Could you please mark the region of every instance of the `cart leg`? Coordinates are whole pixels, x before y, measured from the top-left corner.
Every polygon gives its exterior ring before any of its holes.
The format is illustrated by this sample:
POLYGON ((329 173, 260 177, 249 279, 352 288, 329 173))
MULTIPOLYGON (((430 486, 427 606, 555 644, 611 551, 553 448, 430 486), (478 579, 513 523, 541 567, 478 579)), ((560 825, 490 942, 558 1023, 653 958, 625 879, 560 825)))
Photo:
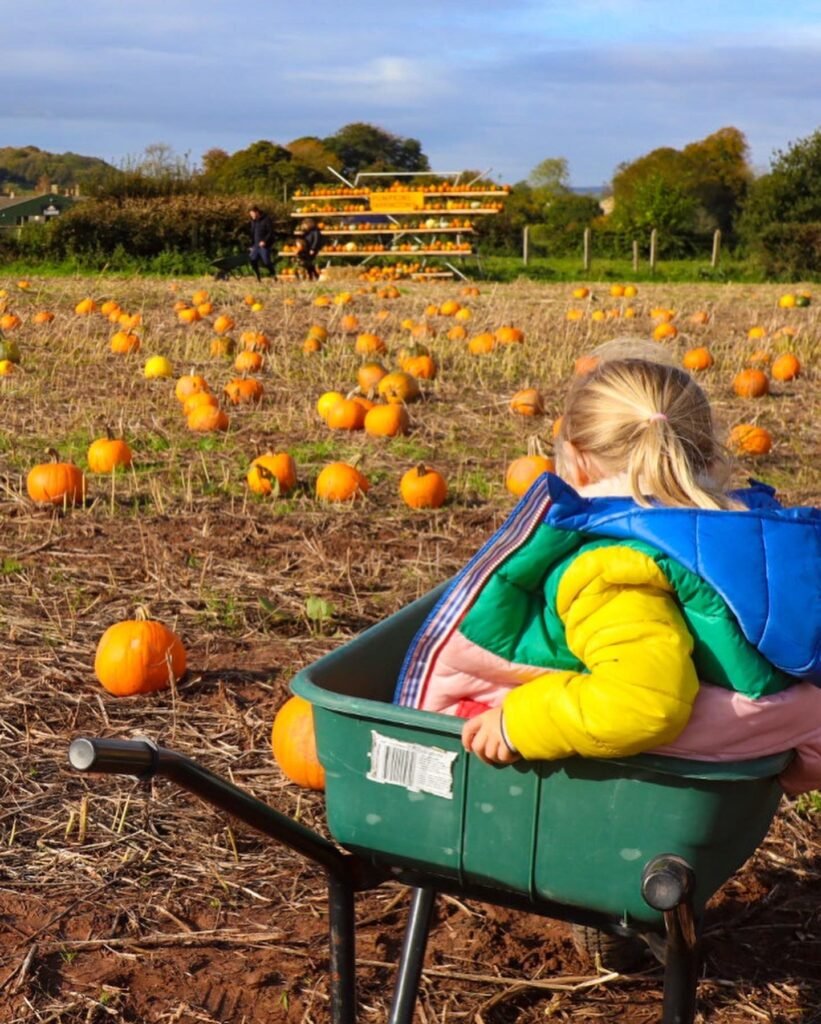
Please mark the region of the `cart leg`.
POLYGON ((676 855, 664 855, 655 858, 646 865, 642 880, 642 894, 649 905, 663 912, 666 932, 666 954, 665 959, 662 1024, 694 1024, 699 955, 698 938, 692 902, 695 880, 694 870, 686 861, 676 855))
POLYGON ((331 872, 327 873, 330 940, 330 977, 331 1019, 334 1024, 355 1024, 356 987, 355 982, 355 940, 354 891, 351 882, 335 877, 331 872))
POLYGON ((436 893, 435 889, 425 887, 414 889, 408 922, 405 932, 388 1024, 411 1024, 416 1001, 436 893))

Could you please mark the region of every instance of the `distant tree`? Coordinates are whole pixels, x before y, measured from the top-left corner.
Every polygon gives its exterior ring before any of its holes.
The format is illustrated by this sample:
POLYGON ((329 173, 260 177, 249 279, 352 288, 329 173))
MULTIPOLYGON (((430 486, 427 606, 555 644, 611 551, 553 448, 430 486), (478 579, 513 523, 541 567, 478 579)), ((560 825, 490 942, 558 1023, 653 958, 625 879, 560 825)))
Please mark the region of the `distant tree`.
POLYGON ((569 172, 568 161, 563 157, 550 157, 543 160, 533 168, 527 180, 528 185, 537 193, 542 195, 547 199, 551 199, 569 192, 569 172))
POLYGON ((207 185, 213 190, 227 194, 275 195, 280 198, 284 186, 291 187, 294 182, 295 173, 291 153, 284 147, 266 140, 260 140, 218 162, 216 168, 206 175, 207 185))
POLYGON ((748 147, 743 133, 734 128, 724 128, 698 142, 692 143, 680 151, 670 147, 662 147, 618 168, 612 183, 614 203, 613 221, 618 227, 628 230, 648 222, 647 213, 667 216, 668 223, 658 223, 654 226, 675 230, 674 224, 687 225, 679 230, 711 230, 716 227, 731 231, 739 215, 752 175, 747 159, 748 147))
POLYGON ((748 160, 749 148, 744 134, 734 127, 723 128, 702 140, 686 146, 681 153, 688 165, 689 190, 698 202, 708 221, 707 226, 720 228, 724 232, 731 232, 741 211, 753 176, 748 160))
POLYGON ((229 154, 224 150, 220 148, 211 148, 204 153, 202 157, 202 168, 204 176, 214 175, 229 157, 229 154))
POLYGON ((429 163, 421 148, 421 144, 417 139, 400 137, 368 123, 356 122, 342 127, 333 135, 323 140, 323 144, 337 156, 341 163, 341 173, 346 177, 350 178, 360 171, 392 171, 409 172, 429 170, 429 163))
POLYGON ((7 187, 28 191, 37 189, 39 180, 47 177, 50 184, 56 184, 64 188, 77 185, 86 186, 88 182, 103 173, 114 169, 98 158, 81 156, 73 153, 53 154, 29 145, 29 147, 0 147, 0 183, 7 183, 7 187))
POLYGON ((169 144, 162 142, 156 142, 146 146, 142 154, 126 159, 126 169, 154 179, 187 178, 193 174, 187 154, 179 156, 169 144))
POLYGON ((759 232, 770 225, 780 223, 821 223, 821 129, 817 129, 813 134, 794 143, 786 151, 776 151, 769 173, 755 180, 752 185, 742 220, 742 234, 748 242, 759 232))
POLYGON ((565 194, 558 195, 549 203, 540 218, 539 235, 554 254, 562 254, 579 248, 583 231, 602 215, 602 209, 597 199, 591 196, 581 195, 569 191, 565 194))
POLYGON ((119 168, 107 167, 88 182, 87 191, 94 198, 110 198, 121 202, 130 198, 158 198, 190 193, 200 191, 202 186, 200 177, 190 163, 188 154, 179 155, 166 142, 148 144, 142 153, 127 157, 119 168))
POLYGON ((341 171, 342 161, 321 139, 311 136, 304 136, 287 143, 285 148, 291 153, 294 171, 294 185, 308 188, 321 182, 329 180, 332 176, 329 168, 341 171))
POLYGON ((654 227, 668 235, 694 231, 698 203, 684 186, 676 184, 658 172, 641 179, 634 186, 629 205, 617 206, 615 212, 620 214, 617 223, 622 228, 647 237, 654 227))
POLYGON ((521 250, 523 227, 540 221, 544 212, 544 204, 542 198, 536 194, 527 181, 515 183, 508 195, 500 212, 494 216, 478 218, 476 224, 477 238, 483 251, 488 252, 516 252, 521 250))

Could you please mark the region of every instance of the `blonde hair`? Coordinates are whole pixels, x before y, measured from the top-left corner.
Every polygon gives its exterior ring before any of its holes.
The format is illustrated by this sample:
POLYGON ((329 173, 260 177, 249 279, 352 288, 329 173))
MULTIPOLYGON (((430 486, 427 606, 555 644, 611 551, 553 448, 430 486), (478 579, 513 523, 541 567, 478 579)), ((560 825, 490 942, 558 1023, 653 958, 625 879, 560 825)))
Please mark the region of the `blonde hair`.
POLYGON ((591 455, 608 475, 626 471, 631 494, 637 503, 648 508, 653 502, 668 506, 726 509, 744 507, 724 493, 722 486, 729 475, 729 459, 716 438, 712 414, 707 398, 695 381, 682 369, 643 358, 603 359, 591 372, 578 378, 568 392, 558 440, 571 442, 578 450, 591 455))

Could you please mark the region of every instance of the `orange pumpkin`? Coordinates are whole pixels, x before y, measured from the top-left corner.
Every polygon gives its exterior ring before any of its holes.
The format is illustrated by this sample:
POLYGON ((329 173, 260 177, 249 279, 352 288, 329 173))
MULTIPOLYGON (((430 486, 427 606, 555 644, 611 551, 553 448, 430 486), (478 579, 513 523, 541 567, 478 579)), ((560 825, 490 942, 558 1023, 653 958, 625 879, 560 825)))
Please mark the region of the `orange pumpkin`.
POLYGON ((190 395, 194 393, 203 391, 207 392, 210 390, 208 385, 204 378, 200 375, 194 374, 188 374, 180 377, 176 383, 175 388, 175 395, 182 403, 190 395))
POLYGON ((234 340, 224 334, 223 336, 213 338, 210 344, 210 353, 212 357, 219 358, 229 358, 234 355, 236 346, 234 340))
POLYGON ((732 428, 729 437, 729 446, 737 451, 749 454, 760 455, 769 453, 773 443, 772 435, 765 428, 750 424, 738 424, 732 428))
POLYGON ((196 306, 210 301, 210 297, 208 291, 204 289, 194 291, 191 302, 196 306))
POLYGON ((501 344, 511 344, 522 343, 524 340, 524 332, 519 328, 512 326, 502 326, 496 330, 495 335, 496 341, 501 344))
POLYGON ((377 387, 381 379, 387 375, 387 371, 381 363, 377 362, 365 362, 357 371, 357 385, 366 393, 377 387))
POLYGON ((182 407, 183 414, 187 419, 195 409, 201 406, 219 407, 219 399, 210 392, 203 391, 201 392, 195 392, 186 397, 182 407))
POLYGON ((114 438, 109 434, 105 437, 99 438, 90 445, 87 454, 87 462, 90 471, 96 473, 109 473, 119 467, 128 467, 132 465, 132 452, 129 446, 124 440, 114 438))
POLYGON ((235 325, 233 318, 226 314, 221 314, 214 319, 213 328, 216 334, 224 334, 231 330, 235 325))
POLYGON ((110 350, 115 353, 120 354, 126 354, 139 351, 141 344, 139 337, 135 334, 125 331, 119 331, 114 334, 110 341, 110 350))
POLYGON ((22 322, 20 317, 13 313, 6 313, 0 317, 0 331, 9 332, 19 327, 22 322))
POLYGON ((447 496, 447 484, 443 476, 436 470, 424 464, 420 464, 404 473, 400 481, 399 491, 404 502, 410 507, 415 509, 438 508, 444 504, 447 496))
POLYGON ((794 379, 800 375, 801 369, 801 364, 797 357, 792 353, 787 352, 780 355, 773 361, 770 371, 773 379, 780 381, 789 381, 794 379))
POLYGON ((196 307, 186 307, 178 311, 178 318, 182 323, 191 324, 201 320, 201 315, 196 307))
POLYGON ((448 340, 455 341, 464 341, 467 337, 467 330, 462 324, 456 324, 448 330, 447 335, 448 340))
POLYGON ((376 353, 383 353, 387 350, 385 343, 379 335, 369 332, 365 332, 358 335, 354 347, 356 354, 365 355, 376 353))
POLYGON ((408 403, 414 401, 420 397, 420 390, 419 385, 415 377, 404 371, 393 371, 381 379, 377 386, 378 395, 390 403, 408 403))
POLYGON ((510 402, 510 407, 511 411, 520 415, 531 417, 540 416, 544 414, 544 401, 540 392, 535 388, 527 388, 519 391, 514 394, 510 402))
POLYGON ((94 665, 95 675, 106 690, 116 696, 126 696, 149 693, 164 689, 181 678, 185 672, 187 660, 184 647, 179 637, 160 622, 149 620, 127 620, 110 626, 104 633, 97 646, 94 665))
POLYGON ((229 423, 229 418, 225 412, 217 406, 207 405, 200 405, 193 409, 187 417, 187 425, 190 430, 197 432, 203 432, 224 431, 228 429, 229 423))
POLYGON ((89 298, 85 298, 76 304, 75 308, 75 312, 77 315, 86 316, 91 314, 97 310, 97 305, 93 299, 89 298))
POLYGON ((366 433, 372 436, 396 436, 406 434, 409 428, 409 418, 405 405, 396 403, 389 403, 384 405, 376 405, 367 412, 364 421, 364 428, 366 433))
POLYGON ((39 325, 49 323, 54 320, 55 314, 52 312, 43 310, 38 312, 34 315, 33 322, 39 325))
POLYGON ((263 357, 259 352, 245 349, 238 353, 234 362, 234 368, 239 372, 256 372, 261 369, 263 362, 263 357))
POLYGON ((759 369, 749 368, 737 373, 732 384, 734 392, 741 397, 754 398, 766 395, 769 391, 769 382, 765 373, 759 369))
POLYGON ((244 331, 240 336, 240 340, 246 350, 258 352, 269 352, 271 346, 270 341, 264 333, 256 331, 244 331))
POLYGON ((324 467, 317 478, 316 485, 316 496, 321 500, 332 502, 340 502, 349 500, 367 492, 370 486, 368 480, 353 466, 340 462, 334 462, 324 467))
POLYGON ((233 405, 256 403, 261 400, 264 392, 263 385, 258 381, 252 378, 236 378, 228 383, 223 391, 233 405))
POLYGON ((655 341, 672 340, 677 336, 678 330, 675 325, 667 321, 662 321, 656 325, 652 332, 652 336, 655 341))
POLYGON ((36 503, 58 505, 72 505, 84 502, 86 491, 86 481, 82 472, 74 463, 52 462, 36 465, 28 472, 26 484, 29 497, 36 503))
POLYGON ((469 353, 476 356, 488 354, 493 351, 496 346, 496 339, 493 333, 489 332, 483 332, 470 338, 468 342, 468 349, 469 353))
POLYGON ((509 464, 505 478, 505 485, 507 490, 518 497, 524 495, 537 478, 546 472, 553 472, 555 467, 552 459, 536 454, 522 456, 514 460, 509 464))
POLYGON ((363 428, 366 412, 362 405, 353 399, 343 398, 331 406, 325 418, 328 427, 333 430, 358 430, 363 428))
POLYGON ((682 359, 682 364, 684 368, 693 371, 700 371, 712 367, 714 361, 712 356, 708 349, 702 346, 686 351, 682 359))
POLYGON ((294 695, 278 711, 274 720, 271 738, 273 756, 285 776, 298 785, 315 790, 325 790, 325 773, 317 755, 312 705, 304 698, 294 695))
POLYGON ((414 355, 407 355, 400 360, 400 367, 402 371, 410 374, 417 379, 432 380, 436 378, 438 367, 435 358, 428 353, 421 353, 414 355))
POLYGON ((277 490, 279 494, 287 494, 295 487, 297 479, 296 465, 291 455, 287 453, 276 453, 268 452, 253 459, 247 475, 247 483, 252 492, 261 495, 267 495, 277 490))

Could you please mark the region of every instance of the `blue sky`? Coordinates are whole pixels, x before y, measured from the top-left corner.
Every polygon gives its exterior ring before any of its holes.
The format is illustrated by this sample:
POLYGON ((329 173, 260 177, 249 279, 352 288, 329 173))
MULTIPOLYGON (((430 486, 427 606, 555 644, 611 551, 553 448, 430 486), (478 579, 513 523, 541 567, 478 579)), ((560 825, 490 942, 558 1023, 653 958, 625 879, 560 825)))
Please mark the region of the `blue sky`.
POLYGON ((821 0, 507 0, 434 0, 294 3, 217 0, 74 0, 25 0, 0 15, 0 144, 95 155, 118 164, 160 141, 196 162, 212 146, 232 152, 262 138, 282 143, 303 135, 326 136, 351 121, 369 121, 397 134, 419 138, 434 170, 491 169, 496 180, 515 183, 546 157, 566 157, 574 186, 597 186, 609 181, 617 166, 661 146, 681 147, 730 124, 746 134, 754 167, 765 172, 774 152, 821 128, 821 0))

